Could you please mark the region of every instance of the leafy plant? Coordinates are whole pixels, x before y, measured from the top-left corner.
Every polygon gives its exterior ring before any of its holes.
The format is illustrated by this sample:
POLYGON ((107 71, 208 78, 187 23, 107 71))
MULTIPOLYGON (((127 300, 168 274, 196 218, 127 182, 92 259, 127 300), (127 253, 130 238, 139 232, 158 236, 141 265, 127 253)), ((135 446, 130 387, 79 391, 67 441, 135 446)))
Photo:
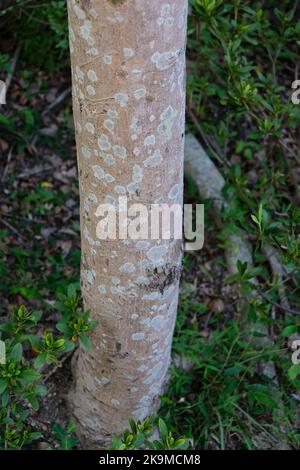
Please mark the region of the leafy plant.
MULTIPOLYGON (((34 431, 26 424, 31 411, 37 411, 39 407, 39 397, 43 396, 48 392, 43 382, 43 376, 46 371, 45 366, 53 364, 59 365, 64 354, 73 350, 80 340, 84 346, 92 347, 87 335, 95 328, 96 323, 90 320, 89 313, 80 311, 80 299, 75 285, 70 285, 66 294, 61 293, 59 303, 61 313, 61 318, 57 326, 58 332, 47 331, 37 333, 36 328, 42 317, 42 313, 37 311, 29 312, 24 305, 14 309, 10 318, 0 325, 0 338, 5 346, 5 362, 0 364, 0 395, 1 399, 0 414, 0 442, 3 448, 11 448, 20 449, 41 437, 41 433, 34 431)), ((64 435, 61 428, 57 425, 54 429, 55 434, 60 435, 61 445, 65 449, 74 447, 76 443, 71 435, 74 430, 71 426, 64 435)))
POLYGON ((133 418, 129 419, 130 429, 125 429, 122 436, 115 436, 111 445, 108 446, 107 450, 133 450, 143 448, 143 449, 160 450, 183 450, 189 448, 189 441, 182 437, 174 438, 172 433, 168 428, 165 422, 160 418, 158 418, 158 427, 160 435, 160 440, 154 439, 156 440, 151 439, 152 435, 157 429, 157 418, 149 417, 142 422, 138 421, 136 422, 133 418))

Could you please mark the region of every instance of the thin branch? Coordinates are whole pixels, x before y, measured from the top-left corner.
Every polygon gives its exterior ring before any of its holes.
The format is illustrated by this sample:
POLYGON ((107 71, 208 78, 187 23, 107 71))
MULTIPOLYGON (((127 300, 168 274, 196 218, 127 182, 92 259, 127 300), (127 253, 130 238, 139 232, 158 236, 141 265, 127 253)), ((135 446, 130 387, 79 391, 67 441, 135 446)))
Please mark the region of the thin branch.
POLYGON ((14 227, 2 217, 0 221, 3 225, 4 225, 10 230, 18 236, 18 237, 24 245, 28 242, 27 241, 18 231, 15 227, 14 227))
POLYGON ((11 64, 11 69, 6 78, 5 84, 6 86, 6 94, 8 94, 8 91, 10 87, 13 77, 15 71, 19 56, 21 47, 19 44, 17 48, 15 51, 11 64))

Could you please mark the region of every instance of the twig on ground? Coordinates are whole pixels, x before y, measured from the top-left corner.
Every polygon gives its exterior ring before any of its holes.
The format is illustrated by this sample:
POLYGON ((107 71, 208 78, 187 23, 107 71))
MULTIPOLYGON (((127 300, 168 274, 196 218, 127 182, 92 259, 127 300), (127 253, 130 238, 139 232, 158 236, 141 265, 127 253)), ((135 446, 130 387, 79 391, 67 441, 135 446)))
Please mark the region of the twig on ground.
POLYGON ((15 70, 18 60, 21 48, 19 44, 17 48, 15 51, 11 64, 11 69, 7 76, 5 81, 6 89, 6 94, 7 94, 11 84, 15 70))
POLYGON ((263 245, 262 250, 268 260, 275 280, 277 280, 278 288, 278 292, 280 300, 280 304, 271 302, 275 306, 276 306, 287 313, 298 315, 300 314, 300 312, 295 311, 291 309, 288 301, 286 295, 285 289, 283 283, 284 274, 282 265, 279 260, 278 254, 274 247, 267 245, 263 245))
POLYGON ((14 227, 2 217, 0 221, 3 225, 4 225, 10 230, 17 235, 23 245, 26 245, 27 241, 19 232, 15 227, 14 227))
POLYGON ((300 315, 300 312, 292 309, 285 306, 283 306, 279 303, 269 298, 266 294, 259 290, 258 292, 261 297, 272 305, 282 310, 287 313, 291 314, 292 315, 300 315))
POLYGON ((9 164, 11 160, 13 148, 14 148, 14 145, 12 145, 9 150, 8 152, 6 161, 5 166, 3 170, 2 177, 1 179, 2 183, 5 181, 8 169, 9 164))
POLYGON ((54 101, 47 106, 43 112, 43 115, 45 115, 51 111, 53 109, 62 103, 71 93, 71 87, 69 87, 63 91, 58 95, 54 101))
POLYGON ((220 164, 228 166, 228 162, 214 150, 207 138, 198 120, 192 110, 188 110, 188 115, 191 120, 195 126, 197 130, 201 136, 204 142, 214 157, 220 164))
POLYGON ((77 345, 73 350, 65 354, 65 356, 60 360, 58 364, 53 367, 49 372, 49 373, 45 375, 42 381, 44 382, 42 383, 46 383, 55 372, 60 368, 61 368, 65 361, 71 357, 73 355, 77 348, 77 345))

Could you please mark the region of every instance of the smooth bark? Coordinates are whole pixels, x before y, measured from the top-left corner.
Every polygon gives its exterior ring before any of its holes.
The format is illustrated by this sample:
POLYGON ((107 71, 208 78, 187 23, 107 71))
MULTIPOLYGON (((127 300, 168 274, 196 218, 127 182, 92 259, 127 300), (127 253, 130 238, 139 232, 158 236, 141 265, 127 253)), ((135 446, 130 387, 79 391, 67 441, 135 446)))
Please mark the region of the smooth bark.
POLYGON ((117 204, 119 195, 128 197, 128 203, 143 203, 148 209, 152 203, 182 204, 185 103, 185 57, 187 0, 175 0, 169 3, 156 0, 84 0, 80 1, 68 0, 70 43, 72 70, 73 106, 78 160, 81 210, 82 264, 81 276, 84 305, 100 323, 91 338, 94 346, 91 353, 81 347, 74 367, 75 383, 71 401, 80 436, 85 447, 101 447, 113 433, 119 433, 127 424, 129 418, 142 419, 156 411, 166 379, 170 360, 170 351, 177 308, 179 279, 181 270, 182 242, 178 240, 99 240, 95 234, 99 218, 94 214, 101 203, 117 204))

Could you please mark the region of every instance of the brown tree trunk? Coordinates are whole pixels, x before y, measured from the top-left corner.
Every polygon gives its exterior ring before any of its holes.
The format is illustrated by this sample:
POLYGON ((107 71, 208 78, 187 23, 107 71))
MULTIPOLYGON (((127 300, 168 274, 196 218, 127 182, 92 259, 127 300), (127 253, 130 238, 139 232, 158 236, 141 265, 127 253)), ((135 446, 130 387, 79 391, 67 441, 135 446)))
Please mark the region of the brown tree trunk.
POLYGON ((181 240, 160 240, 99 240, 95 231, 100 218, 95 214, 100 203, 118 204, 118 196, 127 196, 129 203, 143 203, 148 209, 153 203, 182 204, 185 100, 185 56, 187 0, 174 0, 169 3, 158 0, 68 0, 69 23, 73 92, 73 105, 78 160, 81 207, 82 264, 81 275, 84 305, 100 323, 92 336, 93 348, 91 352, 80 349, 75 367, 75 384, 71 400, 80 436, 86 447, 102 447, 112 433, 119 433, 128 422, 128 418, 143 419, 155 411, 165 382, 170 359, 171 343, 177 308, 179 279, 181 268, 181 240))

